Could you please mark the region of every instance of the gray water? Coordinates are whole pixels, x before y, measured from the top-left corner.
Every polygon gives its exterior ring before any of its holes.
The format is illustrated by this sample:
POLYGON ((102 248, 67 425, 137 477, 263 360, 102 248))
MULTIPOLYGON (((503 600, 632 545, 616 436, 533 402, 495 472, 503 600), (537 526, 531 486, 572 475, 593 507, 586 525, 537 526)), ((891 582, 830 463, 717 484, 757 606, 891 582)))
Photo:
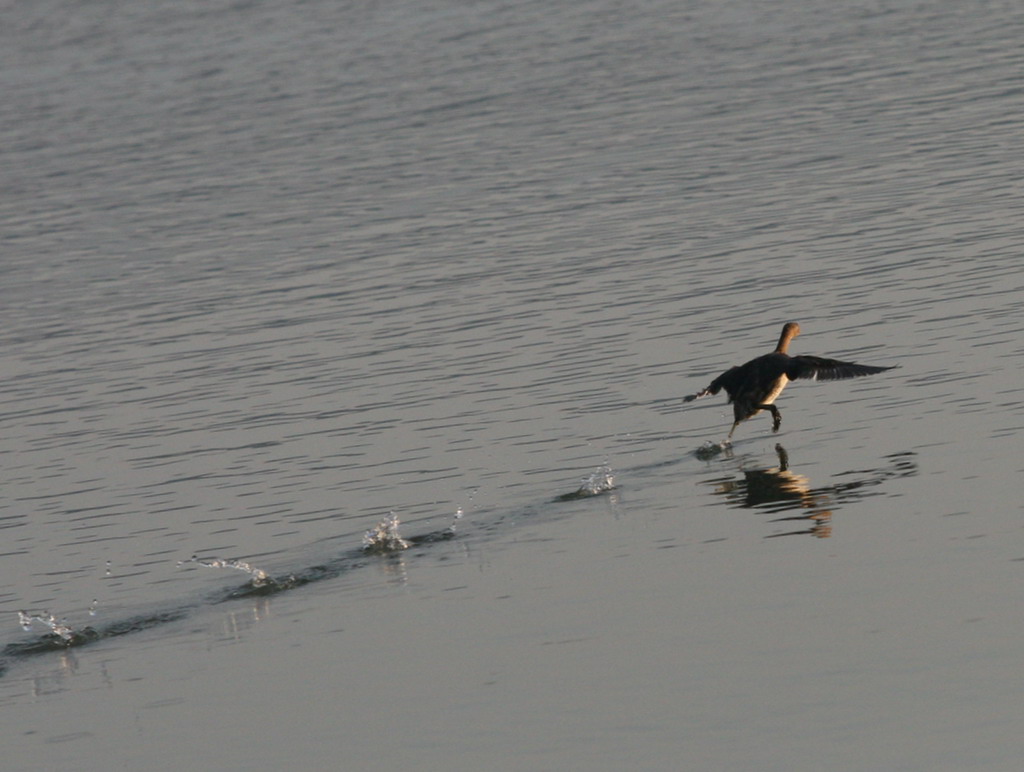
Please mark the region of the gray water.
POLYGON ((1024 12, 1017 3, 448 2, 40 2, 6 2, 0 32, 0 460, 3 768, 19 770, 484 769, 1012 770, 1024 752, 1021 463, 1024 115, 1020 49, 1024 12), (732 413, 722 397, 681 403, 727 367, 769 350, 786 320, 804 327, 792 350, 900 368, 859 381, 792 384, 781 399, 781 432, 763 414, 740 426, 732 450, 704 458, 695 451, 726 436, 732 413), (68 648, 19 626, 17 611, 51 614, 100 637, 68 648), (393 511, 410 549, 367 554, 361 538, 393 511), (275 591, 254 591, 244 574, 187 560, 242 559, 275 577, 275 591), (558 500, 607 463, 617 488, 594 497, 558 500))

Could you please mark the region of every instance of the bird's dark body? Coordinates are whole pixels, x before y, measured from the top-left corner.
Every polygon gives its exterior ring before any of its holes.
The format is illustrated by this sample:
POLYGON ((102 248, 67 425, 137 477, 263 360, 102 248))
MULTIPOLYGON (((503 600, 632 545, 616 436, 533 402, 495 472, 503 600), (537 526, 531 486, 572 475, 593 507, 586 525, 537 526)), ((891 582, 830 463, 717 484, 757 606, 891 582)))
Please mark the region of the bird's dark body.
POLYGON ((814 356, 792 356, 775 352, 755 358, 743 365, 732 367, 713 381, 707 390, 713 395, 724 389, 734 407, 734 416, 737 421, 746 420, 761 411, 761 406, 772 404, 789 381, 804 378, 823 380, 838 379, 878 373, 890 368, 862 365, 814 356))
POLYGON ((775 351, 758 357, 742 365, 732 367, 713 380, 706 389, 685 399, 688 401, 725 390, 734 409, 735 422, 729 434, 730 438, 738 424, 764 410, 769 410, 774 417, 773 430, 777 430, 781 422, 781 415, 774 403, 789 381, 800 379, 833 380, 876 374, 893 368, 865 365, 809 355, 791 356, 785 353, 789 343, 800 332, 797 323, 787 323, 775 351))
POLYGON ((735 421, 744 421, 762 410, 761 405, 772 403, 782 390, 788 381, 786 371, 788 356, 784 354, 771 353, 757 358, 743 365, 732 367, 713 381, 707 389, 713 395, 724 389, 733 405, 735 421))

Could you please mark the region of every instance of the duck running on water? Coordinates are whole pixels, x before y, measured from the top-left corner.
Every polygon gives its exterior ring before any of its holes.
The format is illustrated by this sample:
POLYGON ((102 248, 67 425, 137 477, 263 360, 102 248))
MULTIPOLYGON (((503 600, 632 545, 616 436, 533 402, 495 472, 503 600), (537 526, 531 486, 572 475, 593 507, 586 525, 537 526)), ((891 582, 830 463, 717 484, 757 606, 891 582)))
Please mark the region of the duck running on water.
POLYGON ((774 403, 789 382, 796 379, 833 380, 850 378, 880 373, 894 368, 865 365, 808 355, 790 356, 787 352, 789 344, 800 332, 800 326, 793 321, 784 325, 778 344, 773 352, 758 357, 740 366, 734 366, 713 380, 707 388, 685 398, 686 403, 725 390, 734 408, 735 420, 726 440, 728 444, 739 423, 764 410, 770 411, 773 417, 773 432, 777 432, 781 423, 781 415, 774 403))

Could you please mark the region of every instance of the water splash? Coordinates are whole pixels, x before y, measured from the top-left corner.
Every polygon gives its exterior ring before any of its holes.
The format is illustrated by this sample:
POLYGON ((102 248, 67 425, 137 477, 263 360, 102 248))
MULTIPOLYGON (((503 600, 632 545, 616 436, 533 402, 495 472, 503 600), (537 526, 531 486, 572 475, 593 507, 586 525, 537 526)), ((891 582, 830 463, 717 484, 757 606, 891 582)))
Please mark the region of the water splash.
POLYGON ((614 476, 611 468, 606 464, 599 467, 590 475, 582 480, 582 484, 579 492, 588 495, 597 495, 614 489, 614 476))
POLYGON ((189 560, 178 561, 178 567, 191 563, 195 563, 202 566, 211 568, 239 570, 249 574, 251 578, 252 587, 263 587, 273 582, 270 576, 263 570, 241 560, 216 558, 212 559, 201 559, 194 554, 189 560))
POLYGON ((448 528, 448 531, 453 534, 456 532, 456 525, 464 516, 464 511, 462 507, 458 507, 453 516, 452 521, 448 528))
POLYGON ((402 538, 398 530, 400 520, 392 511, 374 527, 366 531, 362 539, 362 547, 365 552, 387 552, 404 550, 411 546, 409 542, 402 538))
POLYGON ((567 501, 599 495, 615 489, 613 470, 607 464, 603 464, 588 476, 581 479, 581 485, 576 491, 558 497, 556 501, 567 501))
MULTIPOLYGON (((454 535, 456 532, 456 527, 459 521, 463 519, 465 515, 465 510, 463 506, 459 506, 453 515, 452 520, 447 530, 448 535, 454 535)), ((474 497, 478 491, 478 488, 473 488, 468 495, 468 502, 467 507, 472 507, 474 502, 474 497)))
POLYGON ((695 452, 696 457, 701 460, 709 460, 726 451, 731 448, 731 443, 724 442, 716 443, 709 441, 705 441, 695 452))
POLYGON ((39 614, 33 614, 19 609, 18 613, 20 626, 27 632, 31 632, 33 623, 38 622, 47 627, 51 634, 59 638, 68 645, 72 643, 77 633, 74 629, 69 626, 64 619, 58 619, 48 611, 44 611, 39 614))

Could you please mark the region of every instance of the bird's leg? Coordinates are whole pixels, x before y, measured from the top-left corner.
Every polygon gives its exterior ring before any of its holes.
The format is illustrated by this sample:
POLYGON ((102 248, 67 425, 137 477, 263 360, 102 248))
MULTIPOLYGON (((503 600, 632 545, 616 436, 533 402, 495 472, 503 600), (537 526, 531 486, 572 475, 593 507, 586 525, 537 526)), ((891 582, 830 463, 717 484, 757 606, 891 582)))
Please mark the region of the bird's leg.
POLYGON ((724 444, 731 444, 731 438, 735 430, 741 422, 740 420, 736 420, 733 424, 727 437, 724 444))
POLYGON ((775 405, 771 404, 759 405, 760 409, 769 410, 773 417, 773 432, 778 432, 781 422, 781 413, 775 405))

